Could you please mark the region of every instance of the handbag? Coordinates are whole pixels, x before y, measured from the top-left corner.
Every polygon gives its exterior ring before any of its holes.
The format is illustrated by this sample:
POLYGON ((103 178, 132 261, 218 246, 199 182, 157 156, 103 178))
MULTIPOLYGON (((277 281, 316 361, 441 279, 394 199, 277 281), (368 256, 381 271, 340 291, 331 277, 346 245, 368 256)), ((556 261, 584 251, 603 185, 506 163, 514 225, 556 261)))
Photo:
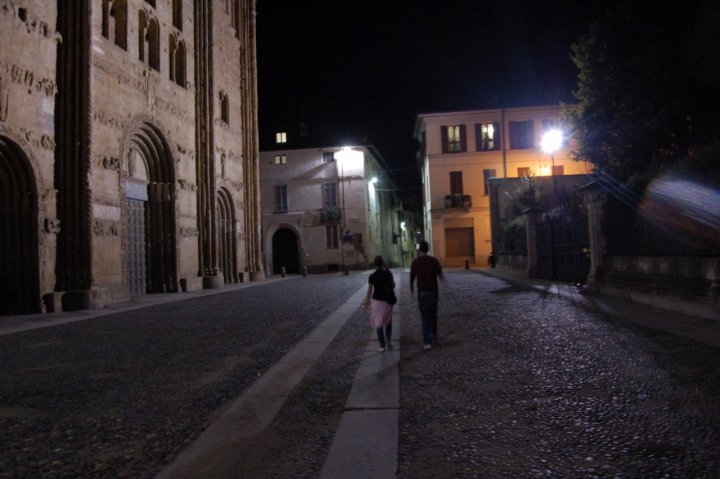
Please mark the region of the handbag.
POLYGON ((396 304, 397 302, 397 298, 394 292, 394 290, 390 290, 390 294, 388 296, 388 303, 392 305, 396 304))

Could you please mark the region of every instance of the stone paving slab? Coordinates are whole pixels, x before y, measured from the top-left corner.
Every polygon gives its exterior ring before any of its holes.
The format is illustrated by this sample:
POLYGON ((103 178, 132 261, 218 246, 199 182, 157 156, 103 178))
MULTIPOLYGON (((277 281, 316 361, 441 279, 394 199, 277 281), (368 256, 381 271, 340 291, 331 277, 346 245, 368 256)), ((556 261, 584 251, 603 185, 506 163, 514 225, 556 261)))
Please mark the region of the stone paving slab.
MULTIPOLYGON (((393 349, 379 353, 376 332, 372 331, 345 406, 345 410, 320 477, 324 479, 342 479, 390 478, 395 477, 398 461, 399 415, 399 388, 400 339, 402 330, 402 307, 397 303, 393 313, 393 349)), ((402 279, 401 275, 395 275, 396 291, 401 287, 402 279)))
POLYGON ((376 410, 366 409, 362 410, 347 411, 344 413, 328 458, 320 475, 320 479, 375 479, 394 478, 397 467, 398 439, 398 427, 399 413, 398 409, 388 409, 376 410))
MULTIPOLYGON (((359 298, 367 290, 365 285, 361 289, 317 327, 306 339, 300 342, 264 374, 207 429, 167 467, 157 476, 162 479, 211 477, 217 479, 237 477, 238 472, 241 468, 237 452, 242 450, 244 444, 265 430, 271 423, 285 403, 295 387, 299 384, 340 330, 343 324, 357 311, 359 298)), ((397 431, 397 421, 394 426, 397 431)))

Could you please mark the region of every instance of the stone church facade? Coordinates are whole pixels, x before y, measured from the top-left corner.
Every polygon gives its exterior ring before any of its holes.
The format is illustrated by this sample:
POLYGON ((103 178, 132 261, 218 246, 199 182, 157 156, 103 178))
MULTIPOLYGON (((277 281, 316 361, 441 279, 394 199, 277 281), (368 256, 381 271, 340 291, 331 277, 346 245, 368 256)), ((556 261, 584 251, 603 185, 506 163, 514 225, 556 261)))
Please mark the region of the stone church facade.
POLYGON ((260 231, 255 33, 255 0, 0 0, 0 315, 92 308, 146 294, 220 287, 224 284, 263 279, 260 231))

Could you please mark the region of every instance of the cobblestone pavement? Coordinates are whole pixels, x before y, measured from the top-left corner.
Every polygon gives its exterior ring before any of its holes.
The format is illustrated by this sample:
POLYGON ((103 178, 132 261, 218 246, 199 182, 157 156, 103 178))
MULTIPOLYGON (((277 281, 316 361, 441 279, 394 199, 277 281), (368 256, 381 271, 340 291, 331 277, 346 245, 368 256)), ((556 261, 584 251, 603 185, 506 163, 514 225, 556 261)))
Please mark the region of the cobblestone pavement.
POLYGON ((506 478, 720 478, 720 349, 666 333, 639 328, 592 310, 586 310, 562 296, 548 295, 472 271, 449 273, 441 295, 439 322, 440 347, 428 352, 421 351, 419 316, 407 307, 402 346, 399 478, 506 478))
MULTIPOLYGON (((243 390, 367 281, 366 275, 324 275, 279 282, 67 324, 0 337, 0 444, 0 477, 24 478, 87 477, 152 477, 210 423, 226 405, 241 394, 243 390)), ((325 372, 346 389, 354 371, 352 365, 337 364, 325 372)), ((344 398, 331 401, 321 399, 316 408, 342 409, 344 398)), ((333 364, 333 348, 324 355, 333 364)))
MULTIPOLYGON (((666 333, 638 328, 559 296, 545 294, 473 271, 452 271, 442 286, 440 313, 441 347, 423 352, 418 314, 405 280, 399 298, 405 314, 402 331, 399 477, 558 478, 720 478, 720 350, 666 333)), ((75 323, 0 337, 0 442, 0 477, 153 477, 197 436, 235 397, 367 281, 367 275, 327 275, 274 283, 75 323)), ((283 407, 269 428, 241 451, 243 469, 238 478, 314 478, 322 469, 370 332, 363 310, 351 317, 283 407)))

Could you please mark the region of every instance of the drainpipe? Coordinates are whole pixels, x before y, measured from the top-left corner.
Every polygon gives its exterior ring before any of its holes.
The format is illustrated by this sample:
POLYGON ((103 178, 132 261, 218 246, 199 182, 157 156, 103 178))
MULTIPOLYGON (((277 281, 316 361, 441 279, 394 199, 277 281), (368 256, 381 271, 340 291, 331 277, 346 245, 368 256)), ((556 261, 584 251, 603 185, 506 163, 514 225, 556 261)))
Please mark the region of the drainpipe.
POLYGON ((501 147, 502 151, 503 171, 503 178, 507 178, 507 170, 506 147, 506 141, 505 112, 505 108, 501 108, 501 147))

